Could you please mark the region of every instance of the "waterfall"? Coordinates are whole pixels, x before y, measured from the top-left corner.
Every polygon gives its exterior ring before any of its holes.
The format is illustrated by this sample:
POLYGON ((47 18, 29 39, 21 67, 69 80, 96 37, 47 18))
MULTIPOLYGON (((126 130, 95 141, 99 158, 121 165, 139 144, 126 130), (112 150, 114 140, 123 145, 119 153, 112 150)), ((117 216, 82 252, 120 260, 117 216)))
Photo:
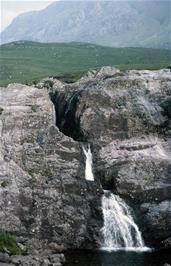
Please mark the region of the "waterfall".
MULTIPOLYGON (((103 244, 102 248, 109 250, 118 250, 122 249, 138 251, 146 251, 151 250, 145 246, 141 234, 138 227, 135 222, 131 214, 131 209, 119 196, 114 194, 110 191, 104 189, 104 193, 102 197, 102 208, 103 212, 104 224, 101 230, 103 237, 103 244)), ((88 151, 82 146, 83 151, 86 157, 85 176, 86 180, 94 181, 94 178, 92 170, 92 155, 90 145, 88 145, 88 151)))
POLYGON ((86 161, 85 172, 85 176, 86 180, 90 181, 94 181, 94 177, 92 169, 92 155, 90 147, 90 145, 88 145, 88 150, 87 152, 83 145, 82 149, 83 147, 83 151, 86 157, 86 161))
POLYGON ((149 249, 145 247, 141 234, 138 227, 135 223, 131 214, 131 210, 129 206, 117 195, 112 194, 110 191, 104 191, 104 194, 102 198, 102 206, 104 221, 104 225, 102 229, 103 241, 103 248, 110 249, 122 249, 143 250, 149 249))

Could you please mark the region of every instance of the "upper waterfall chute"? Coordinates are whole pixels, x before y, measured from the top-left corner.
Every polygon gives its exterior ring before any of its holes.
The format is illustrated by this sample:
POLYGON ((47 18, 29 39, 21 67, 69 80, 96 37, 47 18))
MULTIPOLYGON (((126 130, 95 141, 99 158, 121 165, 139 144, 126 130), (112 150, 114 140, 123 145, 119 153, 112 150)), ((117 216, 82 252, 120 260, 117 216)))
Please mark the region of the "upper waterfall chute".
POLYGON ((84 145, 82 148, 84 153, 86 157, 86 161, 85 172, 85 176, 86 180, 90 181, 94 181, 94 177, 92 169, 93 159, 90 147, 90 143, 88 146, 88 152, 84 147, 84 145))
POLYGON ((102 229, 103 241, 103 248, 110 249, 119 249, 136 250, 144 251, 148 249, 145 245, 138 227, 135 222, 131 214, 131 210, 129 206, 117 195, 115 195, 109 191, 104 191, 104 194, 102 198, 102 207, 104 220, 104 224, 102 229))

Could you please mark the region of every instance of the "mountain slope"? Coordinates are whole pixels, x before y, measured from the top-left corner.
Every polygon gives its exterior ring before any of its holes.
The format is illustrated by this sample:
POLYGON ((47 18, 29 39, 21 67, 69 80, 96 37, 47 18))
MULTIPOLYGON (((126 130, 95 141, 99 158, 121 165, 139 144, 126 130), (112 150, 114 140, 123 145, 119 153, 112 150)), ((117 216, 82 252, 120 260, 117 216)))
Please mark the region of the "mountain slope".
POLYGON ((169 37, 171 33, 171 25, 169 9, 170 5, 170 1, 145 1, 100 1, 87 1, 59 1, 53 3, 43 10, 26 13, 21 15, 14 19, 10 26, 5 29, 2 33, 1 38, 2 43, 20 40, 28 40, 44 42, 69 42, 74 41, 83 42, 87 42, 118 47, 132 46, 136 46, 160 48, 171 48, 171 41, 169 37))

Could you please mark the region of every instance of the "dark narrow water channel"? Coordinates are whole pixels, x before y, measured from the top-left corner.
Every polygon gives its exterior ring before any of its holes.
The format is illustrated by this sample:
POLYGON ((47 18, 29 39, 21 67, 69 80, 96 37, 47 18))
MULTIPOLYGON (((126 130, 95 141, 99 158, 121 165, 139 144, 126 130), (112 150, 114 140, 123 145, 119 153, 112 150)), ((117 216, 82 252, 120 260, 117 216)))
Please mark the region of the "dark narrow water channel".
POLYGON ((66 252, 65 257, 66 255, 66 262, 65 266, 164 266, 165 263, 171 263, 171 252, 167 251, 159 252, 134 252, 128 251, 130 252, 122 251, 113 252, 101 251, 79 250, 71 250, 66 252))

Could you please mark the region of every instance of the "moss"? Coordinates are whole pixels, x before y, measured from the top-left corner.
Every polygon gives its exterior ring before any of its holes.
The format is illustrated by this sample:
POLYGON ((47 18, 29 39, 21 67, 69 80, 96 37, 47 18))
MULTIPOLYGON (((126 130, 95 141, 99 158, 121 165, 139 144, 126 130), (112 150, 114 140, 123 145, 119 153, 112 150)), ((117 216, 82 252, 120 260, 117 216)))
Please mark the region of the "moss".
POLYGON ((32 104, 31 109, 33 112, 37 112, 38 108, 38 106, 37 105, 33 105, 32 104))
POLYGON ((120 97, 113 103, 113 107, 117 109, 123 109, 126 105, 126 98, 124 97, 120 97))
POLYGON ((31 169, 27 169, 26 164, 26 160, 24 160, 22 161, 25 169, 26 172, 27 170, 27 172, 30 176, 31 177, 30 182, 31 184, 35 184, 37 181, 37 179, 34 174, 35 174, 35 171, 31 169))
POLYGON ((1 107, 0 108, 0 115, 1 115, 4 109, 1 107))
POLYGON ((36 178, 32 173, 31 178, 31 183, 34 184, 38 181, 37 180, 36 178))
POLYGON ((1 187, 3 187, 4 188, 8 186, 9 185, 9 181, 5 180, 3 182, 2 180, 1 187))
POLYGON ((34 178, 34 171, 32 169, 28 169, 30 170, 27 170, 28 174, 33 178, 34 178))
POLYGON ((40 171, 43 176, 48 177, 52 177, 52 173, 50 168, 46 165, 45 165, 41 167, 40 171))
POLYGON ((17 244, 15 235, 9 233, 3 232, 1 232, 0 235, 0 251, 4 252, 2 251, 8 250, 11 254, 16 255, 20 255, 22 252, 20 248, 19 248, 17 244))

